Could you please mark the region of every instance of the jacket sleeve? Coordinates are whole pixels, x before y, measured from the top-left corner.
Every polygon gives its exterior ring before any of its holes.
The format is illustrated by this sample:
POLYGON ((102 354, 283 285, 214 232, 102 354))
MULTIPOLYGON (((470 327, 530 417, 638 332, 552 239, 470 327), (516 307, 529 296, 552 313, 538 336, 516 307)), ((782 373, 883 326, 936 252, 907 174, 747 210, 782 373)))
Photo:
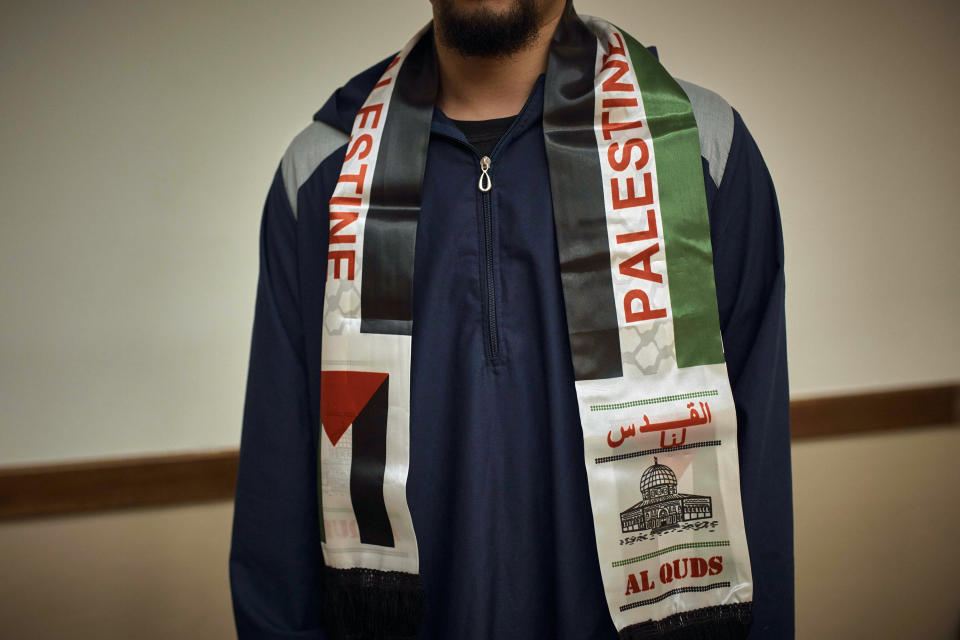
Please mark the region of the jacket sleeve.
POLYGON ((297 225, 278 167, 267 195, 260 226, 259 271, 244 409, 229 566, 235 622, 239 639, 324 639, 320 617, 320 539, 318 518, 315 437, 311 424, 298 284, 297 225))
POLYGON ((738 112, 734 111, 733 137, 726 166, 712 207, 711 228, 721 328, 728 369, 737 412, 742 504, 754 582, 754 618, 750 638, 794 638, 794 570, 792 488, 785 312, 784 251, 779 207, 772 180, 759 150, 738 112))

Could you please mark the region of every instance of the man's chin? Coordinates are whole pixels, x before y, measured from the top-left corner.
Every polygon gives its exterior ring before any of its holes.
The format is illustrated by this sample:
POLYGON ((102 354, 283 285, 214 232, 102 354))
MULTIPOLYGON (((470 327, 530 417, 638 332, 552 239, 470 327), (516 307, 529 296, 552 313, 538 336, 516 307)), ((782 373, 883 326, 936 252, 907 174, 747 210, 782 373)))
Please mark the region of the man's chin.
POLYGON ((496 57, 512 54, 532 43, 536 37, 539 25, 539 14, 536 0, 434 0, 434 18, 439 38, 443 44, 465 56, 496 57))
POLYGON ((505 12, 511 10, 516 3, 515 0, 434 0, 437 1, 442 1, 452 6, 461 11, 471 11, 481 9, 496 12, 500 11, 505 12))

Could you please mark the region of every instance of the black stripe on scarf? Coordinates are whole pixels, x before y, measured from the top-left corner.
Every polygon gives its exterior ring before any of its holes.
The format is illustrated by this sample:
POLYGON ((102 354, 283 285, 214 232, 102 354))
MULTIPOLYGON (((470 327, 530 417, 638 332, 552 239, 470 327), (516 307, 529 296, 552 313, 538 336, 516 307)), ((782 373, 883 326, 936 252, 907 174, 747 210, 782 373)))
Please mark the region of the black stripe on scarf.
POLYGON ((361 303, 361 333, 412 335, 414 250, 421 200, 421 190, 430 133, 430 126, 438 84, 431 26, 411 50, 398 72, 379 147, 366 220, 362 260, 361 303))
POLYGON ((576 381, 622 377, 622 365, 616 305, 610 268, 610 258, 602 177, 594 128, 594 85, 597 38, 574 12, 572 2, 568 2, 563 17, 554 34, 549 55, 543 121, 567 324, 576 381))

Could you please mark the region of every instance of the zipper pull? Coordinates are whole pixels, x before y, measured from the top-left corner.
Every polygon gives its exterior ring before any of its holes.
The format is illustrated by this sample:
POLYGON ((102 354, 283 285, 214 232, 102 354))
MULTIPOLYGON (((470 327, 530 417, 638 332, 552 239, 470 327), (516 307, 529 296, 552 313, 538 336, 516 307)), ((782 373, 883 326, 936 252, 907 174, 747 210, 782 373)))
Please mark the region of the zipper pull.
POLYGON ((479 181, 478 188, 483 192, 488 192, 492 187, 492 182, 488 171, 491 165, 491 159, 485 155, 480 160, 480 167, 482 172, 479 181))

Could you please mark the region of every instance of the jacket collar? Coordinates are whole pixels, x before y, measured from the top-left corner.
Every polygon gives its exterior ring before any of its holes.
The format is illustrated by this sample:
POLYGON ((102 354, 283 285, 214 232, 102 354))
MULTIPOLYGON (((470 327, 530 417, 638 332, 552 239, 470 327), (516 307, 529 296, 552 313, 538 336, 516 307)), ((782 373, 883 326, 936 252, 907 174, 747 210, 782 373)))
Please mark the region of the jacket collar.
MULTIPOLYGON (((511 124, 505 135, 504 144, 538 122, 542 116, 545 79, 545 74, 540 74, 530 92, 524 105, 519 113, 515 122, 511 124)), ((431 126, 431 132, 466 142, 466 137, 447 115, 439 108, 435 106, 431 126)))

